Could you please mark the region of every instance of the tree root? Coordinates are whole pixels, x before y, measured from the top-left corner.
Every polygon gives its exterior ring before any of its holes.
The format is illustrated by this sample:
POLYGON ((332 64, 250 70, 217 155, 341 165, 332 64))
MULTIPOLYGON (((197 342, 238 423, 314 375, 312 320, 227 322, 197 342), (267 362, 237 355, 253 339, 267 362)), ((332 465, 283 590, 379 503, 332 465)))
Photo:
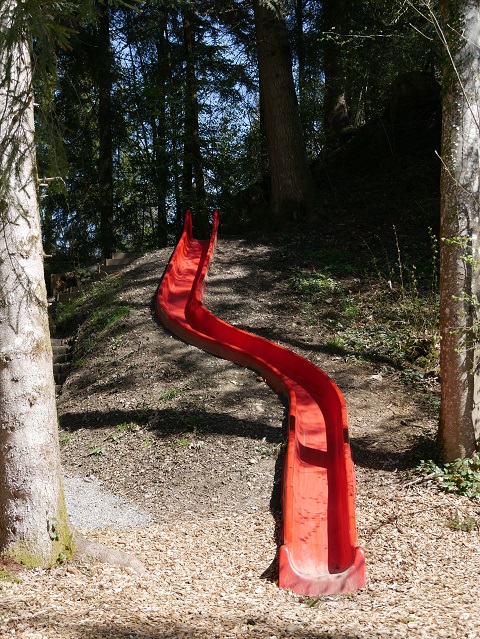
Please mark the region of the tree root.
POLYGON ((77 559, 109 564, 115 566, 129 568, 140 575, 146 575, 148 572, 143 563, 137 558, 122 551, 109 548, 98 542, 88 540, 75 530, 74 535, 74 555, 77 559))

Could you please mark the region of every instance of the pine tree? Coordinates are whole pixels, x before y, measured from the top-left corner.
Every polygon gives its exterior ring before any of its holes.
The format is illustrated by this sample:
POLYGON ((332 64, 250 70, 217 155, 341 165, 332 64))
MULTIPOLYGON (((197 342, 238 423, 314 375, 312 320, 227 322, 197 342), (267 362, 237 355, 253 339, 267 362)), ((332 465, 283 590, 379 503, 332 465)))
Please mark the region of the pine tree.
POLYGON ((275 223, 297 220, 307 217, 312 220, 317 216, 319 208, 314 184, 306 153, 305 144, 303 140, 297 100, 293 78, 289 37, 285 20, 283 2, 266 3, 262 0, 254 0, 255 23, 258 60, 261 104, 264 114, 270 176, 271 182, 271 214, 275 223))

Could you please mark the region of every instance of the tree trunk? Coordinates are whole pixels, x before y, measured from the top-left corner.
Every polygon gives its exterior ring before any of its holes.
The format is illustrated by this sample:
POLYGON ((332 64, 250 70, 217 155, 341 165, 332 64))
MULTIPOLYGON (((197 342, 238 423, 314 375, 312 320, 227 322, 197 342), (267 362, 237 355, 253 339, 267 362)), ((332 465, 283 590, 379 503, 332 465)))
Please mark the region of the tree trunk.
POLYGON ((324 109, 324 121, 325 133, 327 140, 336 140, 341 132, 349 127, 351 123, 347 108, 346 95, 346 79, 341 48, 337 39, 344 30, 346 18, 345 0, 326 0, 323 4, 325 37, 324 42, 324 62, 325 84, 324 109))
POLYGON ((43 241, 43 249, 47 255, 51 254, 55 247, 55 231, 53 217, 53 212, 55 201, 52 196, 47 196, 44 201, 43 219, 41 227, 42 227, 43 241))
POLYGON ((180 183, 180 174, 178 152, 181 143, 178 135, 177 116, 177 104, 174 98, 175 88, 175 82, 173 70, 171 44, 170 44, 168 27, 165 31, 165 36, 166 70, 168 82, 171 88, 169 94, 170 103, 168 110, 170 114, 170 121, 172 165, 171 168, 174 190, 175 208, 175 220, 174 224, 175 232, 175 236, 179 239, 183 230, 182 207, 182 201, 180 183))
POLYGON ((168 243, 167 205, 166 201, 168 186, 168 174, 169 170, 166 135, 167 131, 166 123, 167 113, 166 109, 167 97, 167 68, 165 38, 167 27, 166 15, 162 14, 159 18, 159 23, 155 43, 157 55, 157 85, 156 108, 156 120, 153 128, 155 137, 154 144, 154 157, 156 181, 157 217, 157 247, 165 247, 168 243))
POLYGON ((199 112, 197 90, 197 81, 195 71, 195 14, 193 10, 186 8, 182 11, 182 17, 184 37, 186 73, 185 100, 184 151, 183 176, 183 195, 184 209, 194 207, 198 215, 199 226, 203 232, 207 231, 209 226, 206 208, 206 195, 204 181, 200 140, 199 133, 199 112))
POLYGON ((306 132, 306 108, 307 98, 306 75, 306 47, 304 29, 304 0, 296 0, 295 7, 295 21, 297 48, 298 76, 299 113, 303 132, 306 132))
POLYGON ((479 268, 480 207, 479 202, 480 73, 480 14, 478 0, 443 0, 441 4, 445 27, 445 34, 455 66, 447 59, 444 71, 444 85, 441 196, 441 234, 440 273, 441 300, 440 319, 441 341, 441 411, 439 441, 446 461, 470 455, 475 449, 475 439, 480 437, 479 348, 479 322, 478 311, 480 287, 479 268))
POLYGON ((298 107, 293 78, 288 35, 285 20, 279 9, 274 10, 259 0, 254 0, 254 6, 261 98, 265 119, 265 127, 271 183, 271 214, 275 223, 300 220, 306 215, 311 221, 316 217, 318 209, 315 187, 309 166, 302 135, 298 107))
POLYGON ((34 111, 31 49, 23 4, 15 0, 3 0, 0 10, 0 158, 0 557, 12 559, 28 567, 48 567, 71 556, 75 546, 80 556, 130 567, 142 574, 146 572, 141 562, 119 551, 110 551, 96 542, 90 542, 74 532, 69 523, 64 496, 58 437, 58 429, 41 237, 34 136, 34 111))
POLYGON ((113 114, 111 101, 112 85, 112 55, 110 37, 110 25, 109 2, 106 0, 99 6, 100 12, 98 34, 98 53, 97 62, 99 101, 98 121, 99 129, 99 160, 98 167, 99 189, 100 227, 100 246, 104 258, 110 258, 114 248, 114 196, 113 173, 113 139, 112 124, 113 114))
POLYGON ((0 31, 2 39, 16 21, 15 33, 18 40, 7 46, 4 40, 0 48, 0 169, 0 464, 0 555, 8 556, 28 566, 46 566, 54 563, 61 553, 67 554, 71 549, 71 535, 65 505, 61 474, 54 384, 45 287, 35 165, 33 100, 30 45, 25 36, 26 27, 18 31, 18 24, 24 11, 21 4, 13 0, 4 0, 0 12, 0 31))

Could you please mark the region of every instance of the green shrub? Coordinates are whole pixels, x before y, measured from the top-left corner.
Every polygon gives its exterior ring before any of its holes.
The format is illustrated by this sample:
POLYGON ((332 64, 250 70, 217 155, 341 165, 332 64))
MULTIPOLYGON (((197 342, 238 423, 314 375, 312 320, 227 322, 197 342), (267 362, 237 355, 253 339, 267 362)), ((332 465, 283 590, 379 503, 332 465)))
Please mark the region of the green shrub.
POLYGON ((441 465, 436 464, 434 461, 422 461, 419 468, 422 473, 435 479, 438 487, 447 492, 465 496, 469 498, 480 498, 480 457, 477 451, 470 457, 460 459, 441 465))

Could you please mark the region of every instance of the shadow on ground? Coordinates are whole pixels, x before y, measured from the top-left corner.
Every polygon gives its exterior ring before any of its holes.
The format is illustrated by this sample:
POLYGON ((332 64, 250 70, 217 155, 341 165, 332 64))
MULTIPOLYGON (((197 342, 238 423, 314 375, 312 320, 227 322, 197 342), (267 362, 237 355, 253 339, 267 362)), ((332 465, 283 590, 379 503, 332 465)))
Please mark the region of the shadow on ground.
POLYGON ((149 430, 160 438, 166 438, 182 433, 194 431, 198 434, 207 433, 243 437, 258 440, 263 438, 270 443, 281 443, 284 439, 284 430, 279 427, 269 426, 263 423, 237 418, 227 414, 216 414, 203 411, 167 409, 152 410, 146 409, 134 410, 87 411, 80 413, 64 413, 61 417, 61 425, 62 429, 73 432, 81 428, 88 429, 110 428, 129 422, 137 422, 144 425, 148 425, 149 430))
MULTIPOLYGON (((355 639, 359 635, 326 632, 307 628, 300 622, 276 624, 265 619, 266 616, 253 613, 244 617, 221 619, 216 616, 209 621, 208 614, 192 614, 188 623, 179 623, 164 617, 156 621, 152 618, 148 628, 140 622, 125 622, 124 618, 126 611, 122 609, 122 618, 120 623, 115 621, 108 623, 80 620, 75 611, 59 613, 60 619, 55 619, 56 615, 52 610, 35 612, 35 628, 41 628, 44 633, 54 629, 55 636, 60 635, 63 627, 70 639, 205 639, 211 631, 215 637, 247 636, 260 639, 274 636, 280 639, 289 637, 297 639, 333 639, 355 639)), ((5 618, 15 618, 19 612, 15 605, 8 603, 1 607, 5 618)), ((101 596, 97 604, 101 604, 101 596)))

